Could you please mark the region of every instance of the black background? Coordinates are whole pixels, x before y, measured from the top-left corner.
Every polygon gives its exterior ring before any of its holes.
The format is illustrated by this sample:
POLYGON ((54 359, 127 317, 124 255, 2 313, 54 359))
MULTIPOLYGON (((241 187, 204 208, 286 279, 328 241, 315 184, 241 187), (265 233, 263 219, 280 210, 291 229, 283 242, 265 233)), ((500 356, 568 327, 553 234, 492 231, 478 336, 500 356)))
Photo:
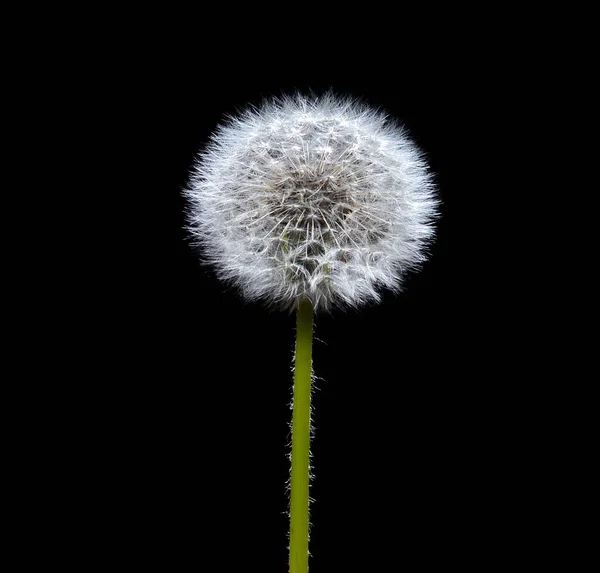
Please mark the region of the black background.
POLYGON ((78 571, 121 568, 171 570, 287 572, 287 479, 294 317, 245 302, 200 263, 186 236, 183 193, 194 160, 223 116, 274 94, 329 90, 361 98, 403 123, 426 154, 437 182, 442 211, 428 263, 406 279, 404 292, 359 310, 316 316, 312 507, 311 572, 462 569, 476 572, 566 561, 568 571, 591 544, 589 480, 593 479, 593 406, 585 391, 594 383, 584 357, 593 356, 593 337, 580 325, 589 321, 591 305, 576 308, 587 281, 577 280, 573 254, 582 242, 581 208, 587 196, 571 183, 583 139, 558 137, 561 129, 577 124, 581 83, 586 80, 584 13, 569 21, 564 10, 527 11, 521 6, 342 5, 198 3, 184 6, 103 7, 30 9, 6 28, 15 35, 6 52, 6 123, 18 133, 9 135, 8 170, 21 176, 5 186, 6 260, 20 263, 5 273, 5 450, 8 546, 21 562, 36 561, 78 571))
POLYGON ((473 42, 433 43, 428 25, 418 19, 410 39, 357 21, 371 33, 327 37, 320 29, 240 32, 217 20, 205 19, 198 34, 183 44, 159 27, 133 42, 104 73, 112 81, 98 85, 104 104, 89 110, 108 125, 114 145, 107 154, 120 173, 119 184, 104 183, 103 198, 111 216, 101 227, 111 251, 104 265, 87 278, 101 294, 88 301, 99 326, 92 358, 85 362, 90 381, 80 393, 80 421, 95 428, 84 440, 81 474, 94 479, 81 513, 98 515, 106 526, 97 560, 124 549, 134 564, 143 560, 171 569, 276 571, 287 571, 287 479, 294 317, 247 302, 200 264, 185 230, 185 204, 182 193, 195 157, 223 116, 275 94, 330 90, 362 99, 400 121, 424 151, 436 178, 442 206, 429 262, 407 278, 402 295, 386 294, 380 305, 316 316, 313 469, 311 520, 311 572, 396 570, 409 563, 414 571, 448 562, 475 569, 504 560, 524 543, 518 528, 529 519, 529 509, 520 507, 518 525, 512 515, 516 498, 529 487, 519 468, 528 462, 531 449, 516 436, 527 405, 504 361, 514 350, 508 336, 499 347, 495 320, 504 311, 496 295, 497 278, 489 269, 493 251, 486 231, 499 196, 486 196, 486 180, 480 176, 488 157, 486 134, 496 122, 492 112, 499 88, 489 71, 492 55, 473 56, 473 42), (312 41, 297 41, 300 31, 312 41))

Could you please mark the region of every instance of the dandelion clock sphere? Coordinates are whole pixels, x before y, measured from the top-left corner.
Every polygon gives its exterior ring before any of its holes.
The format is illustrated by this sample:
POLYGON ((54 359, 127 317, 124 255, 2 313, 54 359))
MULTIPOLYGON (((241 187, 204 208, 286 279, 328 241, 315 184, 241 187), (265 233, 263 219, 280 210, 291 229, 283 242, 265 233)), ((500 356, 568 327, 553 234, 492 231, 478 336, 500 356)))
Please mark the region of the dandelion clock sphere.
POLYGON ((328 94, 321 97, 293 96, 270 100, 221 124, 197 160, 187 191, 189 226, 205 261, 213 264, 221 278, 236 285, 248 300, 262 300, 272 306, 297 312, 291 448, 289 573, 308 573, 311 389, 313 313, 339 307, 355 307, 380 300, 381 289, 400 290, 404 276, 425 260, 427 246, 432 236, 438 205, 432 178, 422 154, 401 128, 382 113, 350 99, 328 94))
POLYGON ((320 98, 286 97, 265 102, 259 109, 251 109, 219 126, 198 161, 186 193, 190 206, 189 227, 201 247, 204 258, 215 266, 220 277, 237 285, 248 300, 260 299, 279 307, 295 310, 302 299, 309 300, 315 310, 328 310, 339 305, 354 307, 379 299, 381 287, 399 291, 405 273, 423 263, 437 207, 431 175, 421 153, 398 125, 388 120, 385 115, 356 102, 329 94, 320 98))

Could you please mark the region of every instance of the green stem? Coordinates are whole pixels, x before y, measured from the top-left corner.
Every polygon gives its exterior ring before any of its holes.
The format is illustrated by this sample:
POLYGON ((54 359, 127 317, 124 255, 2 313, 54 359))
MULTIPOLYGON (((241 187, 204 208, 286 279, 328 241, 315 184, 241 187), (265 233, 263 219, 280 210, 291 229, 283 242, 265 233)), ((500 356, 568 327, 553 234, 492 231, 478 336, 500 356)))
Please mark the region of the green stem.
POLYGON ((299 303, 297 311, 297 323, 292 425, 291 484, 290 519, 290 550, 289 573, 308 573, 309 497, 309 469, 311 389, 312 344, 313 330, 313 309, 310 301, 304 300, 299 303))

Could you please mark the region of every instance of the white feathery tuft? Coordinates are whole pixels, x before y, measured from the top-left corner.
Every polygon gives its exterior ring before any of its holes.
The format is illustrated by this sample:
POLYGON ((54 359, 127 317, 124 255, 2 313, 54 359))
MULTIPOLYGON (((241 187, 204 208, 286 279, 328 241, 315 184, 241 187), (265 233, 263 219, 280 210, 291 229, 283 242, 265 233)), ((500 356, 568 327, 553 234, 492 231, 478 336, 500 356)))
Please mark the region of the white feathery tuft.
POLYGON ((268 100, 259 108, 252 108, 220 125, 199 157, 185 195, 189 203, 189 227, 207 261, 216 267, 219 277, 236 284, 248 300, 263 300, 274 306, 294 310, 302 298, 309 298, 316 311, 348 306, 353 307, 379 300, 381 288, 399 291, 406 272, 415 269, 426 259, 426 248, 433 235, 438 203, 431 175, 422 154, 403 129, 380 112, 350 99, 327 94, 321 97, 292 96, 268 100))

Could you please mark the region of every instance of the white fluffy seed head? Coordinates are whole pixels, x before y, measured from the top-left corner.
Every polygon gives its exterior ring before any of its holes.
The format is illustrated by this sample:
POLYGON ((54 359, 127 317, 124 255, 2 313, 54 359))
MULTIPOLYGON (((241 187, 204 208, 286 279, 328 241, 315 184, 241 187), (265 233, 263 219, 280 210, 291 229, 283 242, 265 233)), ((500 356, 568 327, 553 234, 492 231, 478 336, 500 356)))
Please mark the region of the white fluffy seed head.
POLYGON ((389 121, 383 114, 354 101, 329 94, 321 97, 290 96, 267 101, 258 109, 253 108, 219 126, 198 161, 185 194, 189 203, 189 228, 201 248, 204 259, 215 266, 220 277, 237 285, 248 300, 262 299, 275 306, 294 310, 301 298, 309 298, 316 310, 328 310, 336 306, 356 306, 379 299, 381 287, 399 291, 403 276, 425 260, 427 244, 432 235, 437 206, 432 179, 422 155, 400 126, 389 121))

